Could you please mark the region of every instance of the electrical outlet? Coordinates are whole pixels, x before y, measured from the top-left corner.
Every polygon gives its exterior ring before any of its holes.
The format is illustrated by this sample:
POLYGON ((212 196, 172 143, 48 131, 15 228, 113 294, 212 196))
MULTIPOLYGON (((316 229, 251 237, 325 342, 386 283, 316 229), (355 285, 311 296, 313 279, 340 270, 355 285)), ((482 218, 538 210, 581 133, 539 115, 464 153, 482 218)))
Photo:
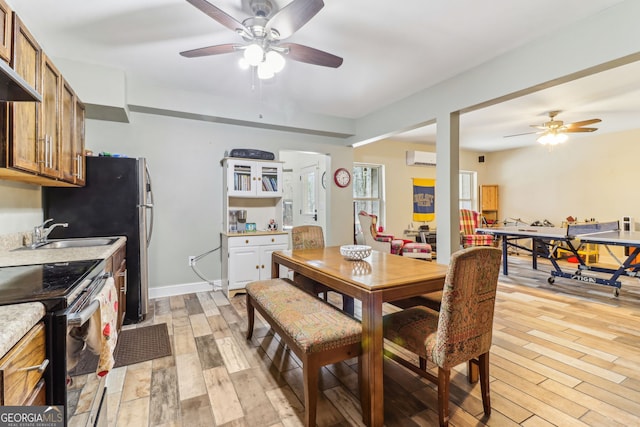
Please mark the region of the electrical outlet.
POLYGON ((195 265, 196 261, 195 258, 197 257, 193 256, 189 256, 188 259, 188 265, 191 266, 195 265))

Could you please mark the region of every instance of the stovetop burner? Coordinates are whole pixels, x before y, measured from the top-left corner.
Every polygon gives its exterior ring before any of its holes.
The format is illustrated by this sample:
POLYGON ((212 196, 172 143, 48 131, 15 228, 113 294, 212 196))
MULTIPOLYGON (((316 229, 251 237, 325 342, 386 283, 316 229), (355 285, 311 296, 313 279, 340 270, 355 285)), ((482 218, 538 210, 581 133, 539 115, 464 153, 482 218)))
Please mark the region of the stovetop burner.
POLYGON ((65 300, 67 296, 102 260, 79 261, 5 267, 0 267, 0 305, 12 304, 26 302, 40 301, 48 305, 58 303, 65 300))

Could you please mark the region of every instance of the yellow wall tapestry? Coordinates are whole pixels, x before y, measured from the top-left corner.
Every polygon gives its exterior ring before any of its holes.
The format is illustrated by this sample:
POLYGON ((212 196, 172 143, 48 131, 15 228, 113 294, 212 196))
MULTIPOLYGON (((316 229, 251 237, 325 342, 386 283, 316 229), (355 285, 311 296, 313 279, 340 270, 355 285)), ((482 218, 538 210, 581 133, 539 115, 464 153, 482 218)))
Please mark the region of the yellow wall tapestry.
POLYGON ((435 220, 435 179, 413 178, 413 220, 426 222, 435 220))

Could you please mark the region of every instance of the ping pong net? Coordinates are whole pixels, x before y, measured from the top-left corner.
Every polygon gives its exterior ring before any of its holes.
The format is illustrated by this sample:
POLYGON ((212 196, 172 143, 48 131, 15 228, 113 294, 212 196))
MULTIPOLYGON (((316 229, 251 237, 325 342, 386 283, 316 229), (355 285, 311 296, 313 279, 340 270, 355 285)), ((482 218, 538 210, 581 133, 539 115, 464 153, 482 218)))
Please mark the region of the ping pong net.
POLYGON ((585 235, 597 234, 620 230, 619 225, 619 221, 611 221, 609 222, 599 223, 577 224, 569 224, 567 227, 567 236, 574 237, 579 237, 585 235))

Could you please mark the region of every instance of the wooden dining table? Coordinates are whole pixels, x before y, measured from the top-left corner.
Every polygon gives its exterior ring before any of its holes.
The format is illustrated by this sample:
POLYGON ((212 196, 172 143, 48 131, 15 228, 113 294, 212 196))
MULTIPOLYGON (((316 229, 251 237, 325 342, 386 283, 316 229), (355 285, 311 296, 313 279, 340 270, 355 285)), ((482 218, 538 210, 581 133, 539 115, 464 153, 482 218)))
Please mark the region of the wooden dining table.
POLYGON ((417 296, 421 294, 442 290, 447 269, 447 265, 375 251, 366 259, 355 261, 346 259, 341 255, 339 247, 324 247, 326 248, 277 251, 272 253, 272 278, 280 277, 280 265, 340 292, 362 301, 362 347, 363 353, 362 364, 361 393, 366 393, 362 400, 363 421, 369 426, 384 426, 383 359, 383 330, 382 325, 383 303, 417 296))

